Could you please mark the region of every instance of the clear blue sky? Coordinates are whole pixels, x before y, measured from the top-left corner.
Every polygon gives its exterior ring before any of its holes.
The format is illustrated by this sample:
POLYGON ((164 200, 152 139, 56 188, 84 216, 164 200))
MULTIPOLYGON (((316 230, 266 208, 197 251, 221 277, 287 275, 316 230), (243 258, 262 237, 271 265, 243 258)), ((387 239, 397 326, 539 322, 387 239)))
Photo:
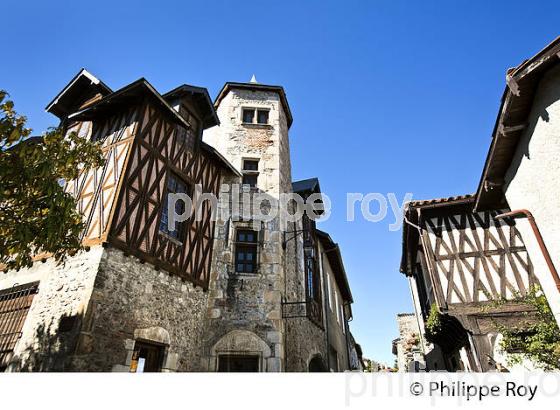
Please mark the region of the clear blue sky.
POLYGON ((334 207, 331 219, 321 225, 341 246, 355 301, 352 330, 369 357, 392 364, 391 340, 397 336, 395 314, 412 310, 407 282, 398 271, 401 249, 401 232, 388 231, 392 218, 377 224, 360 221, 345 223, 346 192, 394 192, 400 200, 409 191, 418 199, 473 193, 479 180, 504 85, 506 69, 522 62, 559 35, 560 4, 554 2, 422 1, 282 1, 278 2, 216 1, 149 2, 91 1, 81 5, 76 0, 58 3, 15 1, 3 3, 3 60, 0 66, 0 88, 7 89, 36 132, 56 123, 55 118, 44 112, 44 107, 82 66, 116 89, 140 77, 145 77, 162 93, 184 82, 207 87, 214 98, 225 81, 248 81, 254 72, 261 83, 284 85, 295 118, 290 132, 294 180, 319 176, 322 190, 332 198, 334 207))

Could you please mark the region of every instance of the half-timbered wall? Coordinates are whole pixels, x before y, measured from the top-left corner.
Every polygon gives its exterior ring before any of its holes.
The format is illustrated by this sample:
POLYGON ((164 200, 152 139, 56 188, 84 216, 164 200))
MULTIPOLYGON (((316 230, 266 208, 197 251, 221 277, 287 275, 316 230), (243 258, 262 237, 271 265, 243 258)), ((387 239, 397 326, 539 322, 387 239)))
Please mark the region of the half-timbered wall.
POLYGON ((88 171, 75 180, 68 182, 65 189, 77 198, 78 211, 82 214, 86 225, 83 234, 84 244, 89 245, 105 241, 109 230, 111 216, 114 206, 114 201, 121 177, 125 167, 126 161, 136 130, 138 122, 137 110, 133 107, 116 115, 93 122, 78 122, 68 127, 68 132, 76 132, 79 136, 103 141, 102 148, 105 159, 105 165, 88 171))
MULTIPOLYGON (((211 252, 214 224, 211 217, 212 211, 210 201, 202 202, 202 218, 188 218, 186 232, 183 242, 179 242, 159 231, 161 212, 168 179, 172 172, 185 182, 194 190, 195 185, 200 184, 203 193, 209 192, 218 195, 220 183, 220 168, 212 159, 203 152, 195 149, 192 131, 170 120, 157 108, 148 102, 143 108, 138 132, 132 148, 111 231, 110 242, 129 252, 170 272, 190 280, 196 284, 206 287, 208 283, 211 259, 211 252)), ((195 204, 198 199, 196 192, 192 199, 195 204)))
POLYGON ((526 293, 536 282, 531 261, 516 225, 494 220, 499 211, 467 213, 425 218, 425 230, 422 239, 426 253, 428 267, 432 274, 432 279, 435 285, 436 295, 440 305, 479 302, 502 299, 513 299, 526 293))

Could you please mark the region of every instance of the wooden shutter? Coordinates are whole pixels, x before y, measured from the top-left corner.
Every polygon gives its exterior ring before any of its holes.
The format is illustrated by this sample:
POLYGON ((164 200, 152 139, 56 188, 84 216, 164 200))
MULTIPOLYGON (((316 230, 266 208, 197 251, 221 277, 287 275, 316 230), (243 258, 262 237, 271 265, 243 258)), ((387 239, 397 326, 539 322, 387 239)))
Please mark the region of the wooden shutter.
POLYGON ((38 290, 38 282, 35 283, 12 287, 12 288, 0 291, 0 369, 5 368, 17 342, 21 336, 21 332, 30 307, 34 297, 38 290))

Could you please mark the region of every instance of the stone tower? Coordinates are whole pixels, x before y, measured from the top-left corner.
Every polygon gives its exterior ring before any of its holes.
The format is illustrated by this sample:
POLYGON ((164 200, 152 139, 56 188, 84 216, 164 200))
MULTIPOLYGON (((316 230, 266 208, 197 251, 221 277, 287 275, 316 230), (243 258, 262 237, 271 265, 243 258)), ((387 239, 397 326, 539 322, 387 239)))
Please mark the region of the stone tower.
MULTIPOLYGON (((215 148, 243 174, 242 179, 235 177, 224 181, 220 203, 220 210, 230 211, 216 225, 208 312, 206 325, 204 365, 210 371, 246 368, 256 371, 286 371, 286 340, 285 327, 282 317, 282 301, 288 291, 289 281, 285 278, 294 276, 299 262, 303 266, 296 253, 298 238, 287 242, 278 217, 265 221, 253 212, 237 211, 231 207, 237 201, 233 186, 243 185, 239 209, 255 200, 255 195, 263 193, 277 199, 282 193, 292 193, 290 156, 288 130, 293 121, 283 87, 250 83, 226 83, 216 100, 216 105, 220 126, 207 130, 203 139, 215 148), (223 195, 224 190, 232 195, 223 195)), ((298 228, 292 223, 287 226, 287 231, 294 231, 298 228)))

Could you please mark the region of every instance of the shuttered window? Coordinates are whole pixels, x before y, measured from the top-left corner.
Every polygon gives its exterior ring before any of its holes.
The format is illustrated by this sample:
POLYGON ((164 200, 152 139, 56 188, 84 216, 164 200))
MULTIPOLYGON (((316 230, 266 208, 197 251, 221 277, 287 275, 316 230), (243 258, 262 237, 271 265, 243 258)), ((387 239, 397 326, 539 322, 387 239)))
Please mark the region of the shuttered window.
POLYGON ((0 291, 0 371, 3 371, 6 367, 17 342, 21 336, 23 326, 34 297, 38 290, 38 282, 14 287, 0 291))

